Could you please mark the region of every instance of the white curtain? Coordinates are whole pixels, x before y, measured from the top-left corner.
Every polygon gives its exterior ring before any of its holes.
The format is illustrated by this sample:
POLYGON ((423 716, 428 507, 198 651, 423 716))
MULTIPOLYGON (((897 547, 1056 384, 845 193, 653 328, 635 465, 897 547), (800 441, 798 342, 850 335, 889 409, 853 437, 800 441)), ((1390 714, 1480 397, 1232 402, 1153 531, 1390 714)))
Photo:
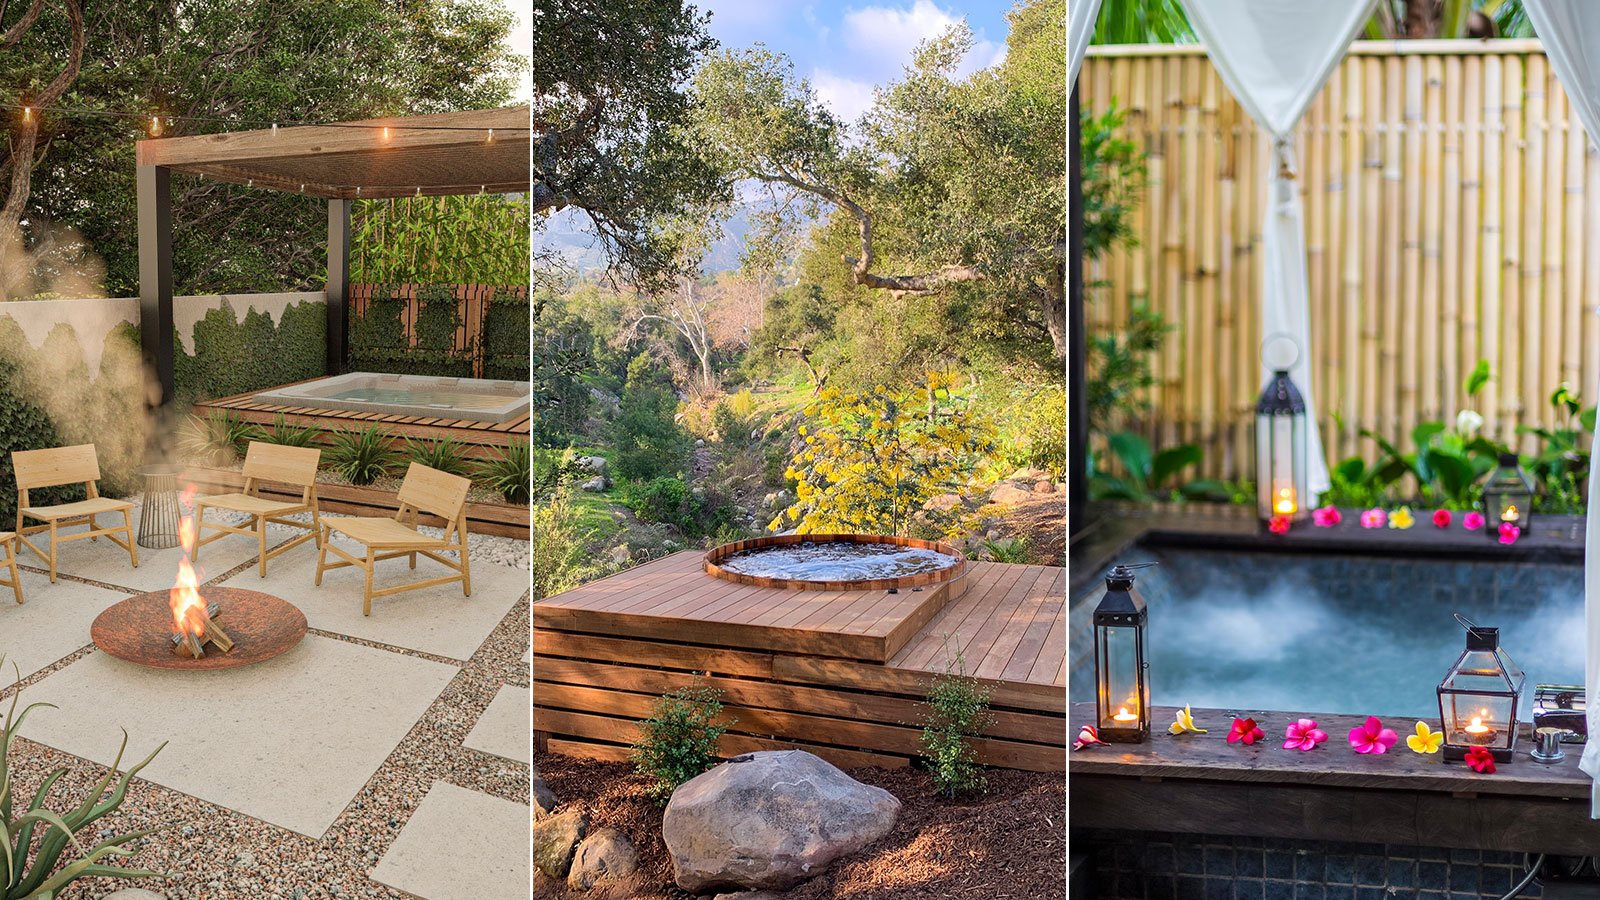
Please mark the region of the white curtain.
MULTIPOLYGON (((1303 215, 1296 180, 1298 173, 1292 130, 1338 64, 1351 41, 1370 15, 1375 0, 1322 0, 1316 4, 1298 0, 1182 0, 1190 22, 1226 86, 1253 120, 1273 138, 1273 157, 1263 231, 1264 294, 1261 325, 1263 336, 1288 335, 1300 351, 1290 373, 1308 405, 1310 502, 1330 485, 1320 437, 1310 355, 1309 300, 1303 215)), ((1261 383, 1271 375, 1273 361, 1262 360, 1261 383)))
POLYGON ((1082 61, 1093 32, 1101 0, 1068 0, 1068 56, 1067 89, 1071 90, 1080 70, 1082 61))
MULTIPOLYGON (((1600 133, 1600 4, 1590 0, 1525 0, 1524 6, 1553 69, 1592 143, 1600 133)), ((1600 778, 1600 689, 1600 490, 1600 466, 1592 466, 1589 475, 1585 546, 1586 685, 1588 738, 1579 766, 1593 778, 1600 778)), ((1591 795, 1591 818, 1600 818, 1600 782, 1591 795)), ((1586 386, 1593 391, 1589 396, 1600 396, 1600 384, 1586 386)))

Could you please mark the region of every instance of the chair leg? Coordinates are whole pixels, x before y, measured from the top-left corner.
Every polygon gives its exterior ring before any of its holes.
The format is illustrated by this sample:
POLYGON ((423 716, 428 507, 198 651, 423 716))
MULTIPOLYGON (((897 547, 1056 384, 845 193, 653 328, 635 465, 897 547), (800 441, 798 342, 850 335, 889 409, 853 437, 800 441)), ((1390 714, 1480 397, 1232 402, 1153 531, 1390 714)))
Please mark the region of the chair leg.
POLYGON ((409 567, 414 570, 417 564, 417 555, 414 551, 409 554, 409 567))
MULTIPOLYGON (((123 509, 124 527, 123 531, 126 537, 131 559, 132 567, 138 568, 137 546, 131 522, 131 509, 123 509)), ((196 536, 198 539, 198 531, 196 531, 196 536)))
POLYGON ((312 516, 313 532, 315 536, 315 543, 319 548, 322 546, 323 538, 319 514, 317 507, 314 504, 311 511, 312 516))
POLYGON ((57 523, 52 520, 49 525, 49 579, 52 584, 56 583, 57 577, 57 523))
POLYGON ((256 516, 256 527, 258 534, 259 560, 259 574, 261 578, 266 578, 267 548, 267 525, 266 516, 256 516))
MULTIPOLYGON (((91 532, 99 530, 97 525, 96 514, 91 514, 89 517, 89 523, 91 532)), ((91 542, 97 542, 99 537, 91 534, 91 542)))
POLYGON ((326 559, 327 547, 330 537, 329 533, 325 529, 320 532, 318 561, 314 583, 317 586, 321 586, 326 559))
POLYGON ((470 565, 468 557, 467 542, 464 531, 459 554, 462 574, 463 576, 463 590, 464 596, 471 597, 470 565))
POLYGON ((368 545, 364 565, 365 574, 364 587, 364 616, 370 616, 372 599, 372 586, 375 563, 375 552, 372 547, 368 545))
POLYGON ((10 572, 11 581, 16 601, 20 606, 24 601, 17 562, 17 553, 18 547, 16 537, 7 542, 8 554, 7 565, 10 572))

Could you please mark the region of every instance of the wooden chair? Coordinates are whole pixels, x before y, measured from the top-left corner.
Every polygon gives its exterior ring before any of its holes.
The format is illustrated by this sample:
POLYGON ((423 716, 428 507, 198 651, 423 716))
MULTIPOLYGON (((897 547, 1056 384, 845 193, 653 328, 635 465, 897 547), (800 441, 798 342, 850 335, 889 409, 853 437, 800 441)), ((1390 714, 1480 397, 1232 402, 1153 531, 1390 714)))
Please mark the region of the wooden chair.
POLYGON ((192 559, 198 563, 199 548, 206 544, 233 534, 256 537, 259 549, 259 576, 265 577, 268 560, 292 549, 308 540, 322 540, 315 478, 322 450, 315 448, 304 448, 250 441, 243 469, 245 480, 243 492, 200 497, 196 503, 195 522, 197 530, 192 559), (305 529, 309 532, 269 552, 267 548, 267 525, 273 523, 305 529), (279 501, 260 496, 263 481, 301 487, 300 501, 279 501), (209 508, 244 514, 253 517, 249 527, 239 527, 205 520, 204 513, 209 508), (290 520, 287 516, 308 512, 312 518, 312 523, 290 520), (218 532, 207 537, 204 531, 209 528, 218 532))
POLYGON ((371 615, 372 598, 461 580, 464 596, 471 596, 465 509, 470 480, 412 462, 398 493, 400 506, 393 517, 352 517, 332 519, 322 523, 322 535, 315 584, 321 586, 324 570, 350 566, 361 568, 365 573, 363 615, 371 615), (408 555, 411 568, 415 570, 419 554, 453 569, 458 573, 373 591, 374 562, 408 555), (447 522, 442 538, 426 537, 416 529, 419 513, 433 514, 447 522), (330 542, 335 530, 365 546, 364 557, 348 554, 330 542), (330 550, 344 561, 328 564, 325 559, 330 550), (442 551, 457 551, 458 561, 438 554, 442 551))
POLYGON ((0 532, 0 543, 7 548, 7 557, 4 561, 0 561, 0 568, 8 569, 10 573, 10 581, 0 578, 0 586, 10 586, 13 590, 18 605, 24 602, 17 565, 17 535, 13 532, 0 532))
POLYGON ((54 584, 57 574, 57 542, 103 536, 129 552, 132 565, 137 569, 138 561, 131 521, 132 502, 99 497, 97 485, 100 476, 95 445, 84 445, 13 452, 12 459, 18 490, 17 539, 25 546, 48 563, 50 580, 54 584), (51 506, 32 506, 30 500, 30 490, 79 482, 85 485, 87 496, 85 500, 51 506), (100 529, 97 520, 98 515, 122 512, 124 526, 100 529), (44 552, 27 539, 27 534, 49 531, 49 553, 44 552), (68 535, 59 535, 59 528, 87 524, 89 531, 68 535), (25 519, 34 519, 46 524, 25 526, 25 519))

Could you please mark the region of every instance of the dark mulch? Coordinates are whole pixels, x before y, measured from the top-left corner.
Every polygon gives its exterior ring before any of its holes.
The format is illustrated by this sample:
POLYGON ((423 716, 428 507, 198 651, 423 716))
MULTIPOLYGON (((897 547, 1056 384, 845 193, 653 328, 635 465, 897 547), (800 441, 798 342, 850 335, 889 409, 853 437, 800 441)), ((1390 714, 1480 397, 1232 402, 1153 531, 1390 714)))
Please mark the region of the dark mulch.
MULTIPOLYGON (((987 794, 955 800, 938 797, 927 774, 919 770, 863 768, 847 771, 857 780, 889 790, 904 804, 894 831, 883 839, 835 862, 826 872, 783 895, 792 900, 1046 900, 1065 897, 1065 778, 1063 774, 991 770, 987 794)), ((534 897, 597 900, 687 900, 692 896, 674 887, 670 858, 660 836, 661 810, 644 797, 643 783, 626 764, 535 753, 533 764, 565 807, 582 803, 590 810, 591 828, 612 827, 626 833, 640 851, 641 873, 634 879, 581 895, 536 874, 534 897)))

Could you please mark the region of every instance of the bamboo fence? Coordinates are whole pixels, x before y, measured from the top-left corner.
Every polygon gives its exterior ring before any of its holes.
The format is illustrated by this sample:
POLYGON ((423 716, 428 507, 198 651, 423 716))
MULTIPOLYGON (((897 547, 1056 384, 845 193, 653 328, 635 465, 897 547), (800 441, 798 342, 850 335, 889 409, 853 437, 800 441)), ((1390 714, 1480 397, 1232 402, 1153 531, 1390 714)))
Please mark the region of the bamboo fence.
MULTIPOLYGON (((1315 389, 1327 459, 1377 454, 1363 428, 1407 446, 1418 421, 1453 420, 1464 407, 1482 414, 1489 435, 1529 450, 1534 444, 1517 427, 1557 425, 1547 397, 1563 381, 1592 395, 1600 361, 1600 162, 1535 40, 1356 42, 1297 128, 1298 181, 1305 213, 1315 389), (1462 383, 1479 359, 1488 359, 1494 378, 1470 403, 1462 383)), ((1147 304, 1175 327, 1154 360, 1149 415, 1118 425, 1143 433, 1159 447, 1193 441, 1206 452, 1201 471, 1212 478, 1253 478, 1253 407, 1258 391, 1261 225, 1271 146, 1231 96, 1198 45, 1091 46, 1079 81, 1083 108, 1098 115, 1115 106, 1125 114, 1122 132, 1148 155, 1143 199, 1131 216, 1137 242, 1116 248, 1085 267, 1089 334, 1119 331, 1135 304, 1147 304)))

